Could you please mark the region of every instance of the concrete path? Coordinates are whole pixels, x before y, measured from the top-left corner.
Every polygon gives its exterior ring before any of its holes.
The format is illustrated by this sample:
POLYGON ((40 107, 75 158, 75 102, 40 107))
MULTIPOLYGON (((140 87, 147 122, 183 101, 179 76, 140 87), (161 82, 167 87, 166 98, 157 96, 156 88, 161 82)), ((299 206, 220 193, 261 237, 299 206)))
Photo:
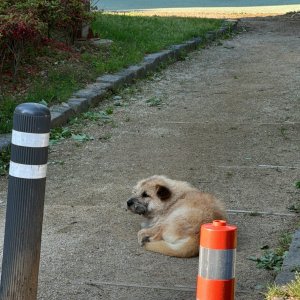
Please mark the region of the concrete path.
MULTIPOLYGON (((261 246, 276 247, 282 233, 293 232, 299 219, 286 209, 300 197, 293 184, 299 177, 300 161, 299 140, 300 118, 299 109, 300 55, 300 23, 289 18, 284 22, 276 18, 241 22, 248 29, 233 38, 193 53, 184 61, 174 64, 148 80, 144 80, 123 91, 112 116, 114 122, 106 125, 91 121, 78 129, 93 136, 95 140, 79 145, 69 139, 51 148, 48 176, 43 235, 39 293, 39 299, 56 300, 92 300, 96 299, 153 300, 182 300, 195 299, 195 285, 198 269, 198 258, 188 259, 171 258, 145 251, 138 246, 136 234, 142 218, 125 211, 125 201, 130 195, 132 186, 140 179, 155 174, 165 174, 172 178, 188 181, 201 189, 215 194, 224 201, 228 210, 273 212, 277 215, 230 212, 230 223, 238 225, 239 231, 236 271, 237 283, 236 300, 262 300, 266 285, 274 280, 274 273, 256 268, 255 263, 247 258, 262 255, 261 246), (154 105, 149 107, 149 98, 154 105)), ((1 177, 0 207, 1 241, 3 237, 4 218, 7 181, 1 177)), ((113 104, 109 98, 97 111, 113 104)))

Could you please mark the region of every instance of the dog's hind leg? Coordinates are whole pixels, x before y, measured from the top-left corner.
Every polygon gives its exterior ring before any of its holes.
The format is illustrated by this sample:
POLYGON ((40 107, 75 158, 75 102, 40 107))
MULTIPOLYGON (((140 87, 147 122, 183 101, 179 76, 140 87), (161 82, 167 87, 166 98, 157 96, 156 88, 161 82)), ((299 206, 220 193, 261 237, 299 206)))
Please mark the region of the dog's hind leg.
POLYGON ((178 240, 174 243, 170 243, 163 240, 155 241, 151 241, 147 243, 145 243, 144 248, 149 251, 157 252, 165 255, 177 257, 193 257, 198 255, 199 251, 199 249, 198 240, 191 237, 190 237, 179 240, 178 240))

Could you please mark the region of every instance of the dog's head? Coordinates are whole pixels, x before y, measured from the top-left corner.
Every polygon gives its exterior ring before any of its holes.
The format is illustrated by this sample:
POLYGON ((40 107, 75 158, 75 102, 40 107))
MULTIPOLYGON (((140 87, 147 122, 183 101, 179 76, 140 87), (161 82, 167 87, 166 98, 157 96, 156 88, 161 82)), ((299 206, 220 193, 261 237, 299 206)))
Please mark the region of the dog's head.
POLYGON ((141 181, 134 187, 133 192, 133 196, 127 201, 127 205, 128 209, 134 213, 142 215, 151 218, 163 210, 166 205, 171 202, 173 194, 169 185, 168 184, 168 179, 163 176, 152 176, 152 177, 145 179, 141 181))

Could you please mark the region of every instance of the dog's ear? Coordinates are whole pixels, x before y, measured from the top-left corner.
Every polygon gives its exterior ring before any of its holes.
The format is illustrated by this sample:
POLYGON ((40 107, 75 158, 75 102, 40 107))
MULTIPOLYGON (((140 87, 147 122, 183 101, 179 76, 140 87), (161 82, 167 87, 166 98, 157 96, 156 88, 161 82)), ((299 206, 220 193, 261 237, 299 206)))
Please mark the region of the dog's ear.
POLYGON ((157 185, 157 196, 163 201, 168 200, 171 196, 171 192, 167 187, 159 185, 157 185))

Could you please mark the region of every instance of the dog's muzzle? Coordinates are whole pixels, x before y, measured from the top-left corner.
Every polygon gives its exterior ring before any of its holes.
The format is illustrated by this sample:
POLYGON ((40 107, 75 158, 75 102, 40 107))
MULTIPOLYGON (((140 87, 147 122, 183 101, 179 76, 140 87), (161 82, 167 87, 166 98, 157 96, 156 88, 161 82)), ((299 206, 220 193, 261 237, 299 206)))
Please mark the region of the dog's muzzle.
POLYGON ((147 211, 147 207, 146 205, 139 202, 137 198, 130 198, 127 202, 127 206, 129 210, 130 210, 134 213, 141 215, 146 213, 147 211))

